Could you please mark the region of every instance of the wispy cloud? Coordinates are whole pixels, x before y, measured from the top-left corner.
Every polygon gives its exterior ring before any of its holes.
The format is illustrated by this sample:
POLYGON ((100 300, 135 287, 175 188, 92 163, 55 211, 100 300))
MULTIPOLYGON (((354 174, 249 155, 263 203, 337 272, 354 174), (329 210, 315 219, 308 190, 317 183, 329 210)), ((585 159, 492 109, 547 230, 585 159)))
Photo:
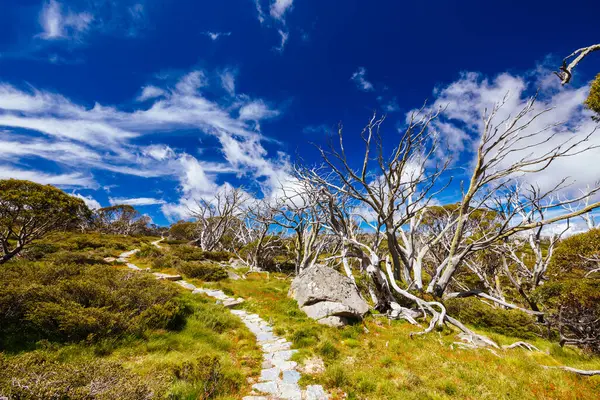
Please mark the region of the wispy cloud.
POLYGON ((167 202, 161 199, 141 197, 139 198, 114 198, 110 197, 108 202, 112 205, 123 205, 140 206, 157 205, 161 205, 167 202))
POLYGON ((102 208, 101 204, 91 196, 90 195, 86 196, 76 193, 72 193, 71 195, 80 199, 84 201, 87 206, 92 210, 96 210, 102 208))
POLYGON ((280 29, 278 32, 281 38, 281 41, 279 46, 274 48, 279 52, 283 52, 284 49, 287 42, 289 38, 289 33, 280 29))
MULTIPOLYGON (((107 106, 96 103, 92 108, 82 106, 59 94, 32 88, 25 90, 0 82, 0 125, 7 129, 0 133, 0 169, 3 177, 17 177, 69 187, 99 187, 91 172, 105 171, 145 178, 158 177, 179 181, 180 200, 173 203, 160 202, 164 212, 171 216, 180 215, 201 196, 212 195, 227 176, 246 177, 248 182, 254 182, 266 192, 272 191, 270 185, 275 184, 274 176, 280 176, 288 166, 279 154, 271 156, 262 143, 265 139, 259 131, 261 122, 279 115, 280 111, 261 99, 255 99, 243 94, 226 97, 223 105, 202 95, 202 89, 213 82, 223 85, 222 72, 209 76, 203 71, 194 70, 182 75, 176 82, 165 81, 145 85, 137 99, 145 101, 136 108, 125 111, 113 106, 107 106), (169 139, 169 132, 180 129, 189 134, 204 134, 217 138, 216 151, 209 153, 210 159, 202 160, 184 152, 180 152, 161 141, 169 139), (66 173, 53 175, 44 172, 26 171, 21 167, 37 157, 57 165, 66 173), (151 134, 153 144, 139 144, 148 140, 141 140, 151 134)), ((233 80, 224 85, 227 91, 235 92, 233 80)))
POLYGON ((140 101, 145 101, 151 99, 153 99, 166 95, 166 91, 162 89, 155 86, 150 85, 148 86, 143 87, 142 92, 138 97, 137 100, 140 101))
POLYGON ((203 33, 204 35, 208 36, 211 40, 215 41, 219 38, 222 37, 226 37, 231 35, 231 32, 212 32, 208 31, 203 33))
POLYGON ((221 82, 222 87, 230 94, 228 95, 235 96, 235 82, 236 78, 237 70, 227 69, 223 71, 219 74, 221 82))
POLYGON ((270 15, 274 18, 279 20, 283 20, 285 12, 292 8, 293 4, 293 0, 275 0, 272 4, 270 8, 270 15))
POLYGON ((280 45, 272 47, 277 51, 281 53, 283 52, 290 36, 289 30, 287 26, 286 17, 293 8, 293 0, 271 0, 269 7, 269 14, 268 19, 264 12, 261 0, 255 0, 255 5, 259 22, 263 25, 268 27, 275 26, 280 39, 280 45))
POLYGON ((43 5, 40 15, 40 24, 44 31, 38 36, 44 39, 51 40, 74 38, 87 30, 94 18, 90 13, 86 12, 75 13, 68 10, 63 9, 62 4, 55 0, 50 0, 43 5))
POLYGON ((0 164, 0 179, 15 179, 28 180, 43 184, 49 184, 65 188, 76 187, 94 188, 98 186, 92 176, 82 174, 77 172, 64 174, 51 174, 44 172, 31 169, 26 170, 14 168, 9 165, 4 165, 0 164))
POLYGON ((351 79, 357 86, 360 90, 365 91, 372 91, 375 89, 374 88, 373 84, 366 79, 366 75, 367 73, 366 68, 360 66, 356 72, 352 74, 351 79))

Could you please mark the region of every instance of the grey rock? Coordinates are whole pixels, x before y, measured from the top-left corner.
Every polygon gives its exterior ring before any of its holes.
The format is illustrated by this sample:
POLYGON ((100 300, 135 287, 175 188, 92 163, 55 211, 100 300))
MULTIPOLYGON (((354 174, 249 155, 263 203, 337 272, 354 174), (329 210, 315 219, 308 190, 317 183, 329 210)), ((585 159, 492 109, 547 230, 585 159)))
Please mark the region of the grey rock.
MULTIPOLYGON (((105 257, 103 260, 108 263, 112 263, 118 260, 116 259, 118 258, 112 257, 105 257)), ((0 400, 2 399, 0 396, 0 400)))
POLYGON ((231 258, 229 261, 229 266, 234 269, 236 269, 247 268, 248 266, 238 259, 236 258, 231 258))
POLYGON ((173 275, 161 273, 153 273, 154 276, 159 280, 177 281, 182 280, 182 279, 181 275, 173 275))
POLYGON ((251 387, 259 392, 263 393, 276 394, 278 389, 277 384, 277 383, 272 381, 270 382, 263 382, 255 384, 251 387))
POLYGON ((136 265, 131 263, 127 263, 126 266, 131 269, 133 270, 140 271, 141 271, 141 268, 137 267, 136 265))
POLYGON ((279 377, 280 372, 279 368, 273 367, 274 368, 264 369, 261 372, 260 381, 276 381, 279 377))
POLYGON ((239 275, 231 271, 227 271, 228 277, 230 279, 235 280, 239 280, 242 278, 239 275))
POLYGON ((328 396, 321 385, 308 385, 305 394, 305 399, 308 400, 328 400, 328 396))
POLYGON ((284 383, 279 384, 279 389, 277 393, 277 396, 282 399, 301 400, 302 398, 302 392, 298 384, 284 383))
POLYGON ((194 285, 187 282, 183 280, 180 280, 175 282, 186 289, 194 291, 196 288, 194 285))
POLYGON ((322 318, 317 320, 318 323, 329 326, 334 327, 342 327, 346 325, 351 322, 349 318, 338 316, 330 316, 328 317, 322 318))
POLYGON ((287 371, 283 371, 283 382, 286 384, 297 384, 301 377, 300 373, 294 370, 285 370, 287 371))
POLYGON ((318 264, 305 270, 293 280, 288 296, 293 297, 298 303, 302 310, 306 312, 308 316, 324 324, 334 326, 343 326, 351 320, 361 319, 369 310, 368 304, 362 299, 353 283, 349 278, 326 266, 318 264))

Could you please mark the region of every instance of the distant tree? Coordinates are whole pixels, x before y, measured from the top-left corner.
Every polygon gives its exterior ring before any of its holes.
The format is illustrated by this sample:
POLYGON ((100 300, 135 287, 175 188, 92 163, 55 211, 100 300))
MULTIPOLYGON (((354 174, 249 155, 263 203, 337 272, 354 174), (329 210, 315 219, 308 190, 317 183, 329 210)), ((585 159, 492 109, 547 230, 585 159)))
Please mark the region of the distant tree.
POLYGON ((248 196, 242 188, 237 188, 225 187, 210 198, 201 198, 196 201, 196 207, 190 211, 190 215, 195 219, 196 229, 194 243, 204 251, 214 251, 223 247, 223 239, 231 233, 239 225, 243 211, 244 205, 248 200, 248 196))
POLYGON ((151 221, 150 217, 140 214, 135 208, 130 205, 114 205, 114 206, 102 208, 96 211, 95 226, 101 231, 107 233, 124 235, 141 234, 145 233, 148 225, 151 221))
POLYGON ((196 223, 188 221, 181 220, 171 225, 168 232, 169 237, 176 240, 185 240, 192 241, 195 237, 196 227, 196 223))
POLYGON ((51 185, 43 185, 28 181, 10 179, 8 180, 0 180, 0 242, 1 248, 0 264, 3 264, 18 254, 29 244, 52 231, 78 226, 80 221, 89 219, 91 215, 90 211, 82 200, 69 195, 51 185))

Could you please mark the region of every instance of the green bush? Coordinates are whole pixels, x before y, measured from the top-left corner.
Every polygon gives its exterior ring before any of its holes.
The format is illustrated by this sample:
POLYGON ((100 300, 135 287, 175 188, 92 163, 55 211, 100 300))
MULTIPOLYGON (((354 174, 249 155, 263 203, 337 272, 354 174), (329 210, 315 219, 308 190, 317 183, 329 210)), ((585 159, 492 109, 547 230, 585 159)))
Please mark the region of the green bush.
POLYGON ((172 249, 172 253, 177 257, 185 261, 200 261, 205 259, 204 252, 200 248, 187 245, 179 246, 172 249))
POLYGON ((91 252, 75 252, 61 251, 53 254, 49 257, 50 261, 55 264, 60 265, 72 264, 81 265, 87 264, 91 265, 98 264, 106 264, 102 257, 91 252))
POLYGON ((452 299, 445 302, 448 314, 464 323, 467 323, 481 328, 485 328, 500 334, 525 339, 532 339, 539 336, 542 332, 542 327, 536 324, 535 319, 531 316, 519 310, 509 310, 498 308, 494 308, 474 298, 466 298, 462 299, 452 299))
POLYGON ((143 244, 139 252, 138 251, 137 256, 147 258, 152 258, 152 259, 160 257, 163 254, 161 250, 155 246, 150 244, 143 244))
POLYGON ((60 250, 60 247, 54 244, 46 243, 38 243, 32 245, 23 252, 22 255, 26 260, 35 261, 40 260, 51 254, 55 253, 60 250))
POLYGON ((535 294, 539 301, 543 302, 551 311, 548 318, 554 328, 559 334, 561 341, 561 345, 565 343, 577 345, 591 352, 600 353, 600 281, 596 279, 581 279, 576 279, 547 283, 539 288, 535 294))
POLYGON ((183 262, 181 259, 170 254, 164 254, 159 257, 155 258, 152 262, 152 267, 156 269, 178 268, 183 262))
POLYGON ((145 329, 164 328, 174 328, 180 325, 189 309, 176 299, 178 292, 175 288, 157 281, 153 277, 105 266, 91 265, 31 263, 9 263, 0 270, 0 333, 0 347, 22 346, 44 339, 63 342, 75 342, 83 340, 95 341, 124 334, 140 335, 145 329))
POLYGON ((578 278, 583 276, 587 271, 588 263, 584 257, 593 257, 600 254, 600 228, 596 228, 583 233, 571 236, 561 241, 554 251, 548 271, 548 275, 554 278, 564 279, 567 278, 578 278))
POLYGON ((36 351, 10 358, 0 355, 0 396, 6 396, 12 399, 56 399, 139 400, 161 397, 165 392, 168 382, 163 376, 153 376, 152 380, 145 379, 123 368, 119 363, 95 358, 93 362, 85 361, 72 361, 68 363, 62 363, 54 357, 42 352, 36 351))
POLYGON ((203 253, 205 261, 206 260, 208 260, 218 262, 223 262, 228 261, 235 256, 231 253, 226 251, 212 251, 210 252, 205 252, 203 253))
POLYGON ((218 262, 227 261, 233 257, 232 253, 225 251, 216 251, 206 252, 201 250, 200 248, 188 245, 182 245, 176 247, 172 249, 172 253, 177 257, 185 261, 199 261, 208 260, 218 262))
POLYGON ((200 262, 191 261, 187 262, 182 262, 177 268, 179 272, 191 278, 197 278, 206 281, 217 281, 225 279, 228 277, 227 272, 220 265, 209 262, 200 262))
POLYGON ((180 381, 191 384, 192 390, 187 393, 178 393, 172 397, 179 398, 184 398, 213 399, 223 395, 239 392, 244 382, 243 376, 240 372, 233 369, 225 367, 226 361, 215 355, 204 354, 192 361, 186 361, 173 367, 173 375, 180 381))

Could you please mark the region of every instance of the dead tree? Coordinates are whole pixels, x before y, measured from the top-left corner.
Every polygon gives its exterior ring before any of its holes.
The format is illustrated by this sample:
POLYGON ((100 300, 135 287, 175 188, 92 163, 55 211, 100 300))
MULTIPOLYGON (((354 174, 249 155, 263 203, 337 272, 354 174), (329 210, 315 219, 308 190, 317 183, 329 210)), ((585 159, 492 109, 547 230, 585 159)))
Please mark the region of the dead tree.
POLYGON ((313 266, 326 247, 331 244, 331 237, 323 234, 323 213, 319 203, 319 197, 314 188, 297 176, 281 186, 281 195, 272 206, 273 211, 272 223, 293 234, 294 240, 293 250, 295 255, 296 274, 300 274, 304 270, 313 266))
POLYGON ((223 237, 227 234, 232 234, 234 229, 240 222, 240 218, 244 203, 248 201, 248 196, 242 188, 234 188, 226 186, 210 198, 201 198, 196 201, 196 207, 190 210, 190 216, 196 220, 196 230, 195 234, 196 238, 191 242, 198 246, 204 251, 213 251, 219 249, 222 244, 223 237))
MULTIPOLYGON (((396 295, 413 303, 431 319, 426 332, 445 322, 458 326, 471 340, 490 345, 490 341, 476 336, 456 320, 446 315, 445 308, 440 302, 424 299, 399 286, 396 279, 401 278, 407 288, 419 287, 418 279, 423 276, 422 259, 435 260, 426 291, 441 300, 451 294, 449 290, 466 263, 477 255, 518 234, 582 215, 600 206, 600 203, 594 203, 578 210, 533 220, 522 220, 507 218, 474 233, 471 223, 482 210, 487 210, 492 198, 507 191, 511 180, 546 170, 556 159, 574 156, 590 149, 585 143, 593 133, 578 137, 573 136, 559 144, 553 145, 558 123, 538 129, 532 127, 533 121, 551 110, 535 111, 535 98, 531 98, 517 114, 499 121, 499 111, 506 102, 507 96, 489 112, 483 115, 480 140, 474 152, 474 159, 470 166, 469 179, 461 184, 460 199, 441 228, 419 238, 418 230, 433 207, 433 202, 440 193, 446 193, 451 178, 448 169, 448 161, 436 162, 441 143, 429 124, 438 114, 417 112, 410 118, 399 143, 387 158, 384 154, 384 146, 380 130, 383 119, 371 118, 361 136, 365 144, 365 154, 355 170, 344 149, 342 128, 338 132, 339 146, 330 145, 328 150, 319 149, 325 164, 322 168, 309 170, 303 175, 329 199, 328 228, 337 234, 346 245, 342 250, 347 255, 360 249, 356 256, 374 281, 379 303, 390 309, 396 295), (374 223, 374 236, 381 244, 384 237, 389 249, 383 253, 375 241, 371 246, 360 241, 348 221, 349 208, 340 206, 341 199, 351 204, 353 209, 366 209, 374 223), (386 265, 382 280, 381 263, 386 265), (393 297, 389 296, 389 288, 393 289, 393 297)), ((507 307, 520 308, 482 291, 478 295, 492 300, 507 307)), ((513 217, 518 215, 517 209, 512 209, 513 217)))
POLYGON ((600 50, 600 44, 597 44, 582 48, 575 51, 563 60, 563 62, 558 72, 554 73, 561 79, 561 83, 564 85, 570 82, 573 73, 573 69, 587 56, 591 53, 600 50))
POLYGON ((264 199, 260 200, 256 199, 247 203, 243 210, 243 216, 239 217, 243 223, 237 224, 234 235, 241 248, 233 250, 239 260, 248 266, 251 271, 260 271, 264 269, 283 246, 280 236, 271 231, 271 227, 276 209, 271 206, 268 201, 264 199))

